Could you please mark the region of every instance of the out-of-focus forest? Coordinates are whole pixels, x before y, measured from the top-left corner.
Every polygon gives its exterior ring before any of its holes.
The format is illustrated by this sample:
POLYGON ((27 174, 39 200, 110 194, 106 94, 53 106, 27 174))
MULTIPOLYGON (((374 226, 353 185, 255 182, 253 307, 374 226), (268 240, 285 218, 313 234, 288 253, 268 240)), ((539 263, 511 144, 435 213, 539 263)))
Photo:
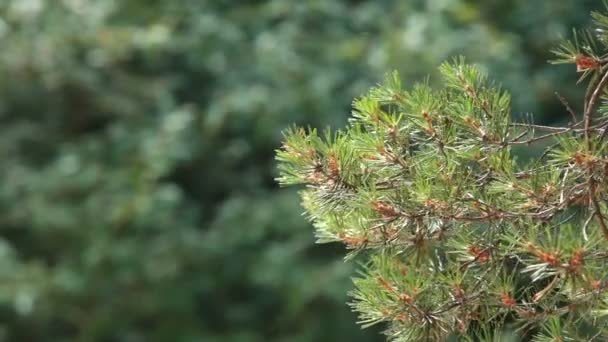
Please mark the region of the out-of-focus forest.
POLYGON ((360 330, 346 302, 355 264, 342 262, 342 246, 316 246, 310 224, 302 217, 296 192, 276 187, 273 156, 281 141, 281 131, 292 124, 339 127, 346 122, 352 99, 380 81, 385 73, 397 68, 408 83, 433 73, 438 64, 459 54, 478 64, 513 93, 515 117, 531 112, 538 122, 549 123, 567 120, 566 112, 553 93, 557 91, 576 104, 584 89, 577 88, 574 70, 548 65, 549 50, 575 26, 586 26, 590 10, 600 8, 599 0, 532 1, 528 0, 415 0, 409 1, 343 0, 290 1, 286 0, 0 0, 0 341, 381 341, 378 329, 360 330))

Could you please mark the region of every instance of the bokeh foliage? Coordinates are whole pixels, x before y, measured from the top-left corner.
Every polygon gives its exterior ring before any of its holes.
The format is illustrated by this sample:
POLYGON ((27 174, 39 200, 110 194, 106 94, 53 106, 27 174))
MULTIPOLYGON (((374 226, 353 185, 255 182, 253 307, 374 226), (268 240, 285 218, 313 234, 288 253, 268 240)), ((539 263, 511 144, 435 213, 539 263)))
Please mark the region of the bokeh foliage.
MULTIPOLYGON (((462 54, 485 67, 513 93, 516 111, 534 111, 546 121, 557 120, 563 111, 551 92, 556 84, 568 84, 566 73, 544 67, 550 45, 586 20, 591 1, 570 0, 557 2, 445 0, 422 1, 322 0, 304 1, 152 0, 5 0, 0 2, 0 179, 0 341, 80 341, 304 341, 373 340, 377 334, 359 331, 344 302, 352 266, 340 261, 341 249, 316 248, 308 225, 301 216, 294 192, 277 190, 273 180, 273 150, 279 145, 281 130, 293 122, 315 126, 336 125, 345 121, 351 99, 379 81, 385 72, 397 68, 405 79, 419 79, 452 55, 462 54)), ((566 96, 578 90, 558 89, 566 96)))

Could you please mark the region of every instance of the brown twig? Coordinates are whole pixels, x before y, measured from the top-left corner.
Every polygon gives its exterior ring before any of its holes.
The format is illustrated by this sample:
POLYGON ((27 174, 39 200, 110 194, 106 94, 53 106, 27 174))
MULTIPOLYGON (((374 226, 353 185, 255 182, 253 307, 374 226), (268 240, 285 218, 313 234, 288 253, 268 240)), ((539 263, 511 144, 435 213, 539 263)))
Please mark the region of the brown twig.
POLYGON ((595 195, 595 184, 591 175, 588 182, 589 186, 589 196, 594 208, 594 216, 597 217, 604 237, 608 240, 608 227, 604 219, 604 217, 601 211, 600 206, 595 195))
POLYGON ((569 131, 571 129, 564 127, 556 127, 540 125, 523 123, 511 123, 510 125, 514 127, 521 127, 530 128, 541 131, 557 133, 561 133, 565 131, 569 131))
MULTIPOLYGON (((608 71, 605 71, 601 79, 591 94, 588 100, 585 104, 584 121, 584 130, 586 144, 589 151, 591 150, 591 141, 589 136, 592 119, 592 115, 597 101, 603 91, 608 84, 608 71)), ((592 169, 590 169, 590 173, 588 181, 589 193, 589 197, 595 211, 594 216, 598 218, 598 221, 604 236, 608 241, 608 227, 605 221, 595 194, 595 184, 592 173, 592 169)))
POLYGON ((574 130, 569 128, 564 130, 547 134, 533 138, 527 140, 521 141, 509 141, 505 143, 508 145, 528 145, 534 142, 538 141, 555 136, 559 135, 560 134, 568 133, 573 131, 574 130))
POLYGON ((575 113, 567 101, 562 95, 557 92, 555 92, 555 94, 560 101, 564 106, 568 112, 571 116, 573 121, 572 120, 572 124, 576 124, 578 121, 575 113))
POLYGON ((584 129, 585 139, 587 143, 588 147, 590 147, 590 143, 589 136, 592 119, 592 114, 594 110, 597 101, 603 91, 608 83, 608 72, 605 72, 602 78, 593 91, 591 95, 585 105, 585 109, 583 121, 584 121, 584 129))

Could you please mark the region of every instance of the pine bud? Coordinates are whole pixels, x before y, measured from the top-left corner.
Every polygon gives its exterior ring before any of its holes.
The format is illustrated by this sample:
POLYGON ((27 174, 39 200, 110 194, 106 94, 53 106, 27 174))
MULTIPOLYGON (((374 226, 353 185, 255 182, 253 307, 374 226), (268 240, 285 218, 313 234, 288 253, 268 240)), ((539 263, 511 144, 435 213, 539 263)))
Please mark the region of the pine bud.
POLYGON ((580 54, 575 57, 575 61, 577 68, 577 72, 584 72, 590 70, 598 69, 600 65, 599 61, 592 57, 580 54))

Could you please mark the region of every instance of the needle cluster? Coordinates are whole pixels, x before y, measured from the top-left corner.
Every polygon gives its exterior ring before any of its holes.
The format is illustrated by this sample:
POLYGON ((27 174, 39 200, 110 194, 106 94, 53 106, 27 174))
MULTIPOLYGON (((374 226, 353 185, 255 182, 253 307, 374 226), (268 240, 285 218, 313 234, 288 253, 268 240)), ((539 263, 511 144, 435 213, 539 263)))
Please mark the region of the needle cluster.
POLYGON ((319 242, 341 242, 364 263, 356 280, 352 306, 359 314, 363 327, 384 322, 391 341, 438 341, 456 335, 465 340, 499 340, 505 331, 515 329, 520 335, 537 341, 608 340, 608 138, 608 104, 604 103, 608 78, 608 16, 595 12, 596 31, 579 34, 555 51, 558 63, 572 63, 589 84, 581 113, 575 112, 564 98, 559 97, 572 119, 566 128, 511 122, 509 94, 487 79, 486 75, 460 58, 440 66, 443 87, 436 89, 424 83, 405 90, 397 73, 390 74, 382 84, 354 101, 351 123, 343 130, 321 134, 313 129, 292 128, 286 132, 284 144, 277 154, 281 174, 278 180, 283 185, 306 184, 302 193, 303 205, 315 228, 319 242), (554 143, 536 160, 523 166, 515 162, 512 146, 537 144, 549 140, 554 143))

